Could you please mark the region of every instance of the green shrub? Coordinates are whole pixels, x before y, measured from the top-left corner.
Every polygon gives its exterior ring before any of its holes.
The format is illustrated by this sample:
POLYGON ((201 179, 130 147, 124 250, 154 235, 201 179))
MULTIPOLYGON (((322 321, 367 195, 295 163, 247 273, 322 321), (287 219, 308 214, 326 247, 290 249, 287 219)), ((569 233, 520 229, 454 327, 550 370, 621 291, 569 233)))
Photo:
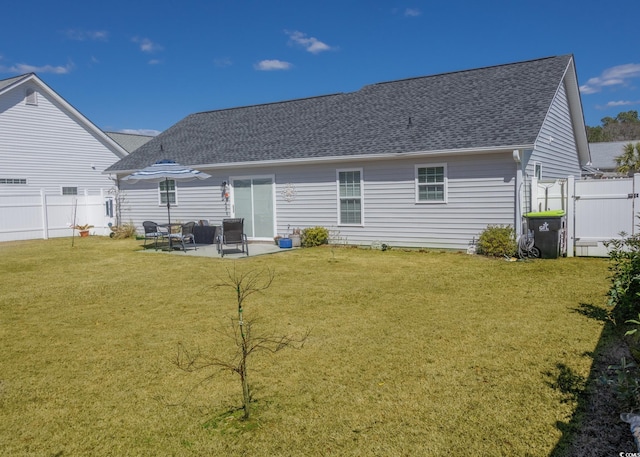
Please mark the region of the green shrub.
POLYGON ((608 293, 608 304, 613 307, 612 316, 617 323, 625 320, 635 318, 640 312, 640 235, 627 236, 625 233, 621 233, 622 238, 607 241, 603 243, 609 250, 609 269, 611 273, 611 286, 608 293))
POLYGON ((627 408, 633 411, 637 410, 640 405, 640 379, 638 376, 638 368, 636 362, 628 362, 625 357, 622 357, 619 365, 609 365, 608 372, 600 377, 600 382, 612 386, 623 408, 627 408))
POLYGON ((318 226, 314 227, 306 228, 301 232, 301 247, 311 247, 318 246, 323 244, 327 244, 329 239, 329 230, 326 228, 318 226))
POLYGON ((489 225, 480 235, 478 242, 478 253, 488 256, 499 257, 507 256, 509 257, 514 256, 517 250, 517 246, 515 238, 515 232, 512 226, 506 225, 489 225))
POLYGON ((640 406, 640 376, 637 363, 640 359, 640 235, 633 235, 629 236, 625 233, 621 233, 621 238, 607 241, 603 243, 609 250, 609 269, 611 273, 611 284, 608 294, 608 303, 612 308, 610 315, 613 321, 617 323, 623 321, 627 324, 634 324, 632 328, 625 333, 626 342, 635 362, 627 363, 625 357, 621 359, 620 365, 610 366, 608 370, 614 370, 616 375, 609 378, 603 376, 603 380, 614 387, 618 397, 624 405, 632 410, 637 410, 640 406))

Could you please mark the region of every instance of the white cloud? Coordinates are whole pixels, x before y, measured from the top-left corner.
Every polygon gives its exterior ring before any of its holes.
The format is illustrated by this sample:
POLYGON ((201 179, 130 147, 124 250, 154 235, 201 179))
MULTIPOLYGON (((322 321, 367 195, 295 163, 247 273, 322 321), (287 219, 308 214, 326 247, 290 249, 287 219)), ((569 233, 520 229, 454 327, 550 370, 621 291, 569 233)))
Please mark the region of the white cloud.
POLYGON ((163 50, 163 47, 147 38, 133 37, 132 41, 140 46, 140 51, 150 53, 157 52, 163 50))
POLYGON ((290 43, 303 47, 307 51, 315 54, 333 49, 328 45, 314 37, 309 37, 304 33, 297 31, 284 31, 290 38, 290 43))
POLYGON ((157 130, 149 129, 122 129, 118 131, 119 133, 134 134, 138 135, 155 136, 159 135, 161 132, 157 130))
POLYGON ((0 66, 0 72, 5 73, 14 73, 18 74, 33 73, 38 73, 67 74, 71 72, 74 66, 71 62, 65 66, 57 66, 49 65, 37 66, 26 64, 16 64, 9 66, 0 66))
POLYGON ((406 8, 404 12, 404 16, 409 17, 417 17, 421 15, 422 14, 420 10, 416 8, 406 8))
POLYGON ((88 35, 94 40, 102 40, 106 41, 107 40, 109 35, 108 32, 104 31, 93 31, 88 35))
POLYGON ((262 60, 255 65, 255 69, 262 71, 285 70, 290 70, 293 66, 291 63, 283 61, 277 60, 262 60))
POLYGON ((619 100, 621 101, 611 101, 606 104, 607 108, 608 107, 627 106, 640 104, 640 101, 639 101, 619 100))
POLYGON ((213 62, 215 66, 221 68, 225 68, 233 65, 233 62, 228 58, 215 58, 213 62))
POLYGON ((151 65, 157 65, 161 63, 162 61, 158 59, 153 59, 149 60, 148 64, 151 65))
POLYGON ((625 64, 623 65, 615 66, 604 70, 600 76, 589 79, 584 85, 580 86, 580 90, 582 94, 591 94, 599 92, 606 87, 627 84, 630 79, 639 78, 640 76, 640 64, 625 64))
POLYGON ((63 32, 66 37, 71 40, 78 41, 85 41, 89 40, 94 41, 107 41, 109 36, 108 32, 104 31, 91 31, 76 29, 69 29, 63 32))

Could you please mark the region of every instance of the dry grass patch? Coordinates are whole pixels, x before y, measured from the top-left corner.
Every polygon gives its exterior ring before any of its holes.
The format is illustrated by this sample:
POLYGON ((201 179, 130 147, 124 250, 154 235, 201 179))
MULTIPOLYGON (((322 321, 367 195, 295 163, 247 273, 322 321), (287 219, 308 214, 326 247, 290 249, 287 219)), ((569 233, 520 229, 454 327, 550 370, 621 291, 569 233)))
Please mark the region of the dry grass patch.
POLYGON ((9 455, 287 455, 549 455, 562 436, 556 424, 568 421, 576 408, 576 398, 555 386, 563 368, 580 380, 587 378, 603 324, 576 311, 583 304, 602 307, 608 285, 606 259, 565 259, 511 263, 455 253, 309 249, 239 260, 205 258, 139 252, 139 241, 92 238, 77 240, 73 249, 69 239, 0 243, 0 320, 0 447, 9 455), (205 374, 185 374, 172 365, 178 344, 216 352, 227 351, 231 343, 216 331, 227 324, 236 311, 233 293, 214 287, 234 262, 238 269, 274 268, 277 276, 271 288, 247 301, 246 308, 265 330, 284 335, 312 330, 303 350, 257 355, 249 373, 255 401, 253 421, 240 421, 241 390, 237 379, 227 372, 217 372, 210 382, 199 384, 205 374))

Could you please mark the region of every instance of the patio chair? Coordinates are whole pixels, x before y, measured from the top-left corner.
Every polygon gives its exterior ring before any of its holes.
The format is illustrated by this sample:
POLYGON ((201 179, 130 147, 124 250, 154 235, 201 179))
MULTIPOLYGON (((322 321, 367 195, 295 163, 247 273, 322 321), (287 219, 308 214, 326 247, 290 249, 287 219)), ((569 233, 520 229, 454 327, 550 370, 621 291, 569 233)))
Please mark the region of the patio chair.
POLYGON ((224 247, 226 245, 234 245, 237 251, 239 245, 241 248, 241 252, 246 254, 248 256, 249 254, 247 238, 243 228, 244 222, 244 218, 236 218, 232 219, 225 219, 222 221, 221 232, 217 238, 217 249, 222 258, 225 254, 224 247))
POLYGON ((196 222, 189 222, 181 225, 181 232, 168 235, 170 243, 172 246, 176 241, 180 243, 183 251, 186 252, 186 247, 188 243, 192 244, 195 250, 197 250, 194 233, 193 233, 196 222))
POLYGON ((158 248, 158 239, 161 239, 168 235, 168 232, 162 228, 156 223, 151 221, 145 221, 142 223, 144 230, 144 240, 143 247, 146 247, 147 240, 154 240, 154 246, 157 251, 158 248))

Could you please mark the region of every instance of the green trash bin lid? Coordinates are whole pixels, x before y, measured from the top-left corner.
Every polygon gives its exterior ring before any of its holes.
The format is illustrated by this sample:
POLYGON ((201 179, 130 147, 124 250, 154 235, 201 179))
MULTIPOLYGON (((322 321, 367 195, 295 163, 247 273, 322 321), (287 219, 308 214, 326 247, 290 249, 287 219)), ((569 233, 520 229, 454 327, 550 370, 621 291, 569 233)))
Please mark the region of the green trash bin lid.
POLYGON ((567 213, 563 210, 549 210, 551 211, 537 212, 530 212, 526 214, 525 213, 525 217, 532 218, 555 217, 560 217, 565 215, 567 213))

